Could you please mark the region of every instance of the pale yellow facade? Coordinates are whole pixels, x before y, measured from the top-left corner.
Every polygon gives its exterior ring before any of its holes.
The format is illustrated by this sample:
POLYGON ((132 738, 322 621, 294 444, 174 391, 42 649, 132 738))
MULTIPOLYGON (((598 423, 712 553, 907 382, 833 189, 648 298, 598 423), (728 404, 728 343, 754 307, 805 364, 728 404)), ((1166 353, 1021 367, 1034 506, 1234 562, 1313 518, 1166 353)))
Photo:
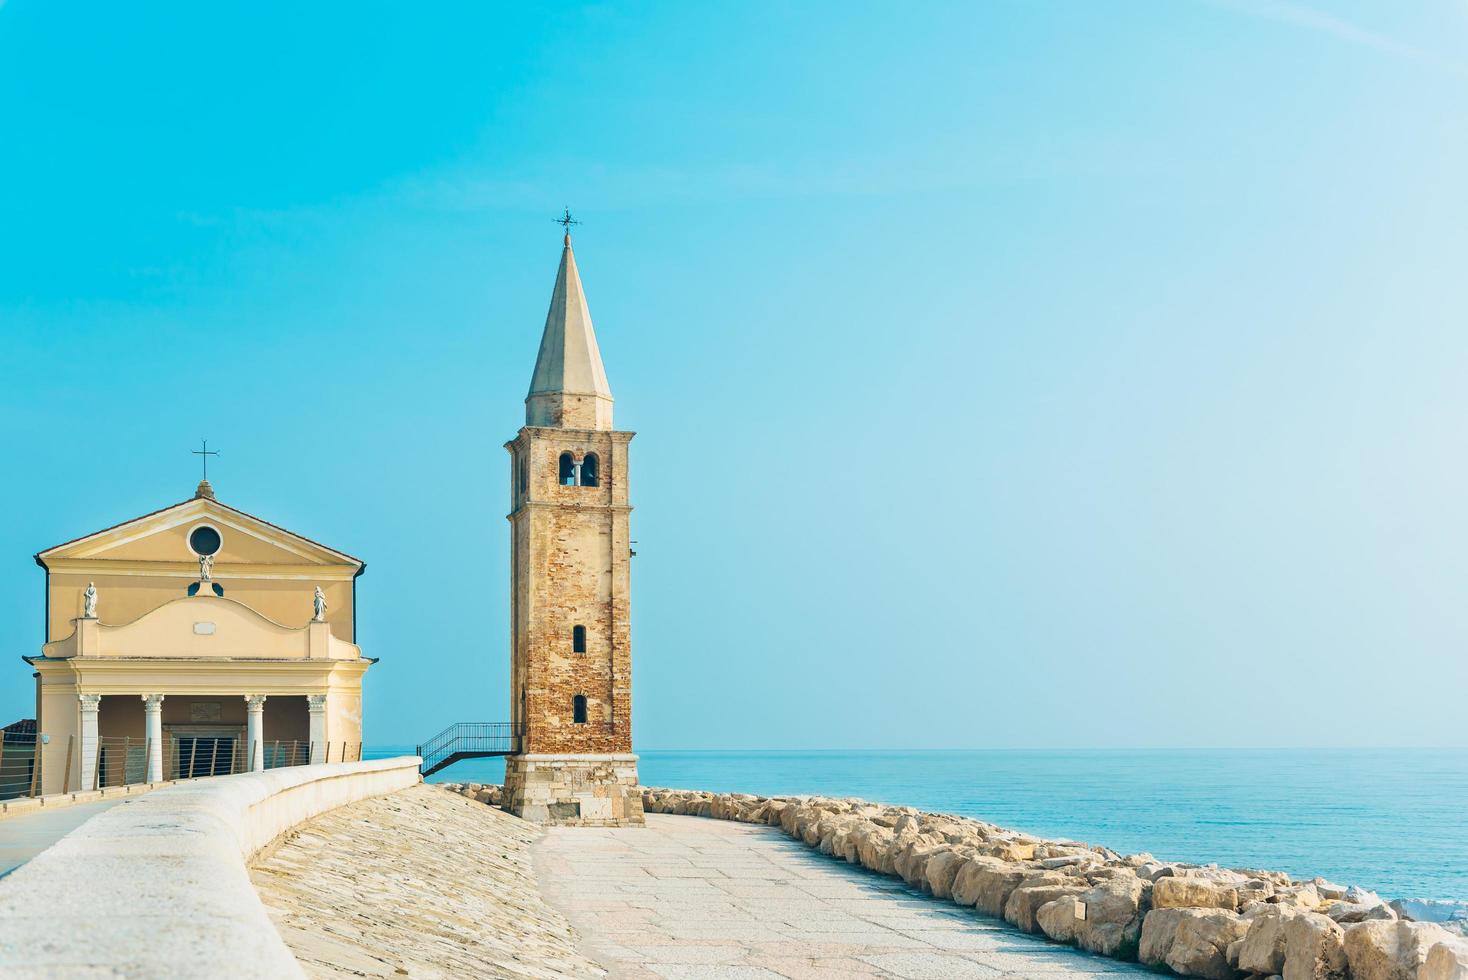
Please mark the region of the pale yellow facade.
POLYGON ((38 729, 48 737, 42 751, 41 790, 46 793, 83 789, 121 773, 115 765, 146 767, 148 778, 177 776, 184 763, 167 755, 181 745, 227 746, 245 769, 277 763, 282 744, 301 745, 312 759, 354 757, 362 741, 362 678, 372 662, 354 642, 355 580, 366 566, 359 560, 216 501, 206 482, 193 499, 39 553, 35 560, 46 572, 46 641, 39 656, 24 658, 36 669, 38 729), (208 552, 213 563, 201 563, 197 542, 208 552), (105 758, 115 758, 111 776, 105 758))

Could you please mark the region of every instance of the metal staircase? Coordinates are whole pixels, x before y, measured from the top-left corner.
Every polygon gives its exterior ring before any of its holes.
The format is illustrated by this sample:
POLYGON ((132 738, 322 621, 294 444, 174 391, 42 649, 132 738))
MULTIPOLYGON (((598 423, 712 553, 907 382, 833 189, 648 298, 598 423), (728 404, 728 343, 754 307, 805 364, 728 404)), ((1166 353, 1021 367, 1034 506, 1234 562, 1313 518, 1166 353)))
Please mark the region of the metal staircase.
POLYGON ((419 745, 417 753, 421 758, 420 772, 425 778, 462 760, 512 755, 520 752, 524 727, 510 722, 462 722, 451 725, 425 743, 419 745))

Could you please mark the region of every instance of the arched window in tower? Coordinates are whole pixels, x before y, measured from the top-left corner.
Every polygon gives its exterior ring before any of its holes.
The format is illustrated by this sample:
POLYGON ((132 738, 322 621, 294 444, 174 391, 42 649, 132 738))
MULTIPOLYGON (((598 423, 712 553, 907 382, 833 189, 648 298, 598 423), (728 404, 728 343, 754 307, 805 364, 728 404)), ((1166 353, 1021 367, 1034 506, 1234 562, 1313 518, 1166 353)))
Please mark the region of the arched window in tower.
POLYGON ((594 487, 599 486, 599 460, 597 455, 589 452, 584 458, 581 465, 581 486, 594 487))
POLYGON ((569 452, 563 452, 559 458, 559 464, 558 479, 561 486, 574 486, 576 482, 576 468, 573 455, 569 452))
POLYGON ((586 629, 584 625, 575 625, 573 628, 573 653, 584 654, 586 651, 586 629))
POLYGON ((585 724, 587 721, 587 699, 585 695, 578 694, 573 697, 573 722, 577 724, 585 724))

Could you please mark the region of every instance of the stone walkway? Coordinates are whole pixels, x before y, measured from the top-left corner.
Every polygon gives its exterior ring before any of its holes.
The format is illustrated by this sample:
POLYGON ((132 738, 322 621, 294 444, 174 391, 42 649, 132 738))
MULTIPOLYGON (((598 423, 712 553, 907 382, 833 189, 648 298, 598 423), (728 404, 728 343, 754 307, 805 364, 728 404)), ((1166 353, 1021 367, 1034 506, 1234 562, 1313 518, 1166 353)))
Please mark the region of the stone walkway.
POLYGON ((564 912, 583 937, 583 949, 621 978, 757 980, 840 980, 857 975, 942 980, 1001 977, 1058 980, 1100 976, 1154 976, 1140 967, 1094 957, 1023 934, 1000 922, 913 891, 897 879, 883 877, 820 854, 770 828, 703 818, 649 814, 647 829, 598 830, 569 828, 552 829, 534 846, 535 866, 546 900, 564 912))
POLYGON ((506 978, 603 977, 605 972, 580 954, 567 921, 542 901, 531 870, 529 848, 539 831, 502 811, 422 783, 403 792, 340 807, 302 825, 254 861, 250 876, 286 943, 311 977, 487 977, 506 978))
POLYGON ((99 813, 128 799, 126 796, 69 806, 43 808, 37 811, 10 816, 0 821, 0 878, 11 872, 99 813))

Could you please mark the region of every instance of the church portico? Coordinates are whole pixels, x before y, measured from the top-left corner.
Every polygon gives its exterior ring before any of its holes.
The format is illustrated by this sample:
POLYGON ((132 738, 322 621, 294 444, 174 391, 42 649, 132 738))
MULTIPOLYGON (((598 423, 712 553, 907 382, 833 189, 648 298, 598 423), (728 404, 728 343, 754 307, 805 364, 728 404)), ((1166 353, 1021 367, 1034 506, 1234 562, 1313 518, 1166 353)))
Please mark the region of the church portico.
MULTIPOLYGON (((60 692, 42 691, 50 706, 49 719, 55 721, 62 698, 73 699, 76 722, 73 734, 51 738, 43 748, 43 781, 49 772, 58 781, 52 793, 119 784, 120 759, 126 756, 127 782, 154 781, 229 771, 260 770, 280 765, 357 759, 361 741, 342 736, 360 729, 343 721, 333 724, 332 707, 342 716, 344 705, 357 699, 350 692, 300 694, 292 691, 321 682, 308 676, 298 685, 276 685, 268 695, 226 690, 216 682, 212 689, 201 690, 194 680, 180 675, 170 693, 137 695, 122 685, 97 686, 98 680, 82 680, 93 689, 74 695, 71 681, 62 680, 60 692), (70 780, 62 787, 68 753, 71 758, 70 780), (193 766, 188 762, 191 751, 196 754, 193 766)), ((66 726, 50 723, 51 730, 63 730, 66 726)))
POLYGON ((48 628, 68 609, 65 627, 52 628, 39 656, 24 658, 35 670, 39 727, 47 736, 41 749, 41 793, 358 758, 362 739, 361 684, 372 663, 350 639, 355 631, 352 596, 331 583, 351 583, 362 570, 362 563, 218 503, 206 482, 193 500, 37 555, 48 574, 48 628), (335 596, 347 609, 332 608, 335 596))

